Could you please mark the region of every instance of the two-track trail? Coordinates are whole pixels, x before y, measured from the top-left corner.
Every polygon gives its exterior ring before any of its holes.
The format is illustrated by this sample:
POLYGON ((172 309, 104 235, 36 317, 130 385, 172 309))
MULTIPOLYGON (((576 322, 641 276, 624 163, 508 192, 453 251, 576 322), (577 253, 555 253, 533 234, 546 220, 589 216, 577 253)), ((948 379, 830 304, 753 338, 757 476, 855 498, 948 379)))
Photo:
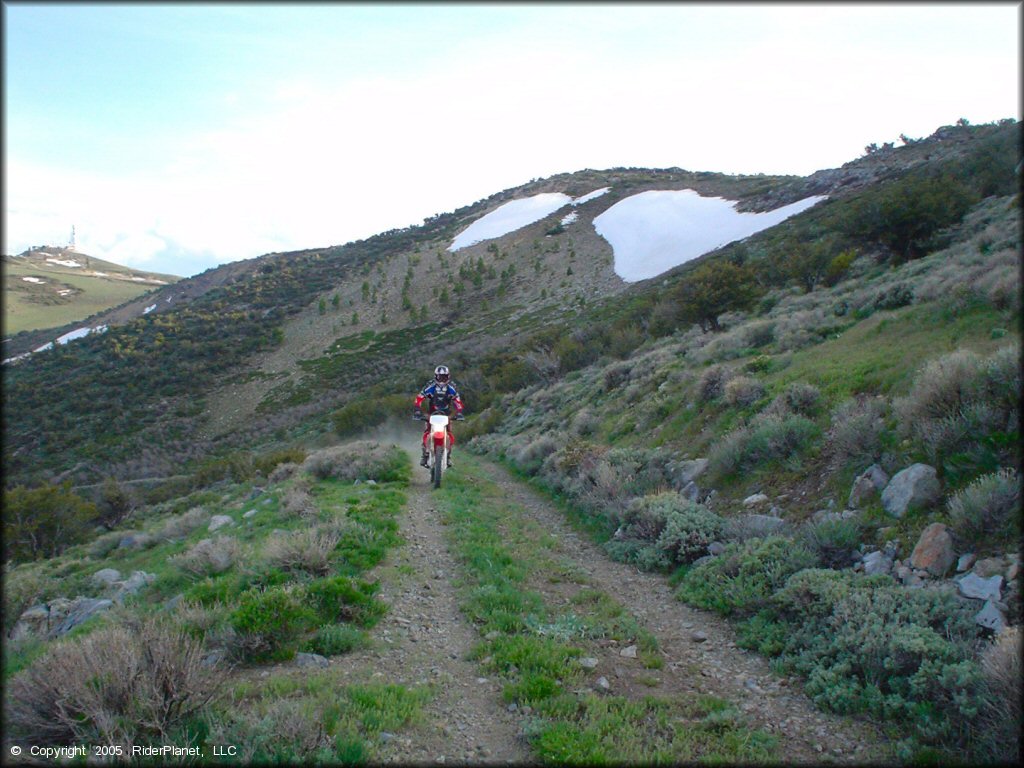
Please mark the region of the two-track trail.
MULTIPOLYGON (((552 561, 564 578, 552 579, 539 575, 529 580, 528 588, 542 594, 547 605, 565 606, 582 590, 600 590, 625 607, 642 628, 657 637, 661 667, 647 668, 612 641, 592 650, 599 662, 589 686, 599 677, 607 694, 639 700, 649 696, 683 700, 706 694, 733 703, 753 727, 773 735, 778 739, 777 758, 787 763, 846 763, 891 762, 886 739, 868 724, 822 712, 798 689, 798 683, 772 674, 764 658, 736 647, 734 631, 724 619, 680 603, 665 579, 610 560, 600 548, 573 530, 555 505, 498 466, 477 457, 463 461, 454 471, 497 494, 509 512, 503 525, 545 539, 543 557, 552 561)), ((441 495, 431 487, 426 471, 416 466, 401 521, 402 544, 372 575, 381 582, 380 596, 389 606, 388 614, 374 630, 375 646, 331 660, 345 683, 379 682, 432 687, 433 693, 419 722, 395 734, 384 734, 375 749, 374 761, 407 764, 526 764, 538 761, 523 733, 528 717, 502 700, 503 681, 489 674, 470 656, 483 637, 459 610, 460 590, 467 582, 447 531, 441 495)))
MULTIPOLYGON (((528 744, 521 735, 521 722, 501 704, 501 683, 484 675, 469 655, 481 638, 459 611, 457 593, 458 568, 444 540, 444 528, 426 469, 415 466, 400 527, 404 543, 373 574, 381 583, 380 597, 390 609, 374 630, 375 647, 332 660, 332 666, 342 667, 345 683, 377 682, 432 687, 433 694, 419 723, 396 734, 387 734, 376 750, 374 761, 403 764, 522 764, 531 762, 528 744)), ((418 451, 409 455, 418 464, 418 451)))

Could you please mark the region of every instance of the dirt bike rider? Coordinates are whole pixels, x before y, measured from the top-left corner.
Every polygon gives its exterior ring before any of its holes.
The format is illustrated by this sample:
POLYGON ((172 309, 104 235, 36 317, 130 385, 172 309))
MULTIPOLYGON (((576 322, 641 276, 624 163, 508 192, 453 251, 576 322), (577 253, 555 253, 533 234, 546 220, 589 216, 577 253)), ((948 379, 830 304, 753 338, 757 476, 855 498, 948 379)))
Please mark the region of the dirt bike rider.
MULTIPOLYGON (((425 429, 423 434, 421 466, 427 467, 429 457, 427 445, 430 428, 429 421, 429 416, 438 413, 449 415, 453 405, 455 410, 455 419, 462 419, 463 404, 455 384, 450 379, 449 369, 445 365, 440 365, 435 368, 433 380, 427 383, 415 398, 414 406, 416 418, 423 418, 421 407, 424 400, 428 400, 428 406, 425 429)), ((454 439, 449 422, 448 429, 448 434, 451 446, 454 446, 454 439)), ((448 466, 452 467, 451 452, 449 448, 448 461, 448 466)))

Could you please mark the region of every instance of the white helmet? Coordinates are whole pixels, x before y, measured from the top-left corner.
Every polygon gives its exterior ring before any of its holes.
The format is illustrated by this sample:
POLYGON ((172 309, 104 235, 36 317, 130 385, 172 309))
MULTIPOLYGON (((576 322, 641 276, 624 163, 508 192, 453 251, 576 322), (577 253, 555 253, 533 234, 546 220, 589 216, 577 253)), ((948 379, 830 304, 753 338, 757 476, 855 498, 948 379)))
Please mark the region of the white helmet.
POLYGON ((434 377, 435 382, 439 384, 448 384, 450 377, 450 373, 448 368, 444 365, 440 365, 435 368, 434 377))

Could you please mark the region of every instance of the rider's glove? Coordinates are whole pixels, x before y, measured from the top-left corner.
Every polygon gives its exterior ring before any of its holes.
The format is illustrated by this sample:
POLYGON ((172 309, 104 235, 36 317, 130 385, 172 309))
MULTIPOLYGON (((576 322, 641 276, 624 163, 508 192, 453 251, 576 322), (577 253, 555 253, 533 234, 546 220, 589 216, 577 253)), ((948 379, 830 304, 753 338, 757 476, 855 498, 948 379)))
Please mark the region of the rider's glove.
POLYGON ((455 416, 456 421, 457 420, 464 420, 465 416, 461 413, 457 413, 455 416))
POLYGON ((423 418, 423 414, 421 410, 419 409, 415 409, 414 412, 413 417, 416 419, 421 419, 423 418))

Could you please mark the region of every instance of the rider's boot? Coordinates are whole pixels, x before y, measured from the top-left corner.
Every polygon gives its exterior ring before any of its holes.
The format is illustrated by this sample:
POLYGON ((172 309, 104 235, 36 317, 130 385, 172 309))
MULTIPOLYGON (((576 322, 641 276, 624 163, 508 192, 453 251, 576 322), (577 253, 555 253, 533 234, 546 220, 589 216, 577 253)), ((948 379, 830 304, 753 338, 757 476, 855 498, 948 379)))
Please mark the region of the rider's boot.
POLYGON ((425 448, 422 450, 420 466, 424 467, 428 467, 429 454, 425 448))
POLYGON ((447 457, 446 468, 453 468, 452 453, 450 449, 449 449, 448 455, 447 457))

